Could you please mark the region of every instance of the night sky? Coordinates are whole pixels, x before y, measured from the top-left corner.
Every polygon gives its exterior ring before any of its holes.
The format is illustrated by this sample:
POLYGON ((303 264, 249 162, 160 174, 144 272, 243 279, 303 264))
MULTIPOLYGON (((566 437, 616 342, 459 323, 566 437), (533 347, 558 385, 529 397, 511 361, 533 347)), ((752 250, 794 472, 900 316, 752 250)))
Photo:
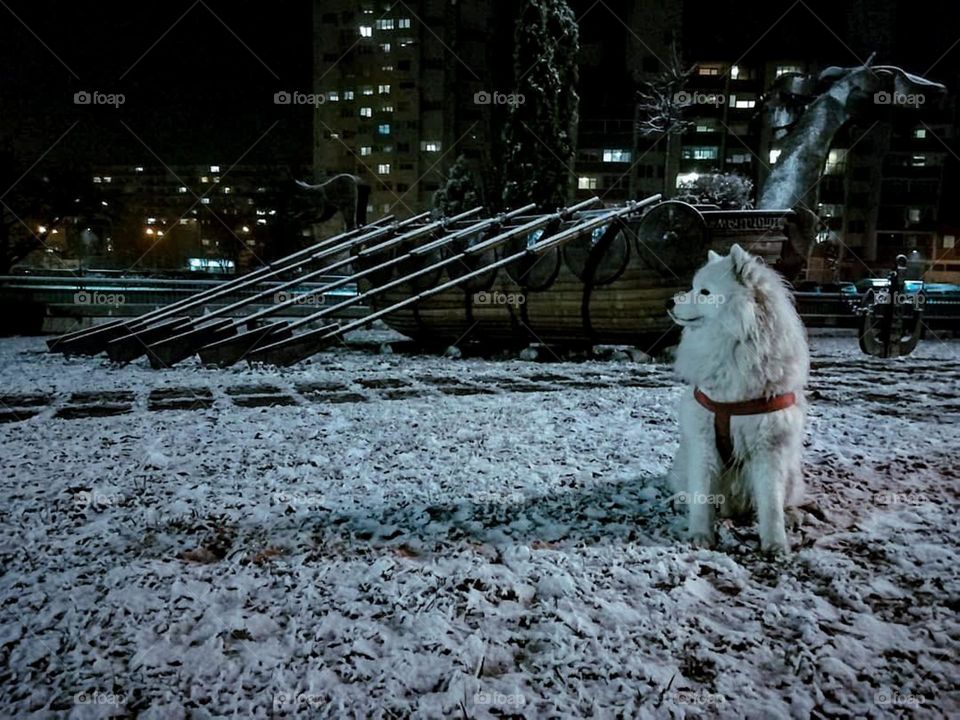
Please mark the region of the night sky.
POLYGON ((93 162, 97 164, 155 162, 154 153, 166 163, 234 163, 274 122, 278 123, 244 159, 244 163, 308 163, 311 156, 311 118, 309 108, 274 106, 273 94, 280 89, 311 91, 312 60, 310 2, 281 0, 269 3, 242 3, 213 0, 156 3, 8 2, 0 5, 0 52, 2 56, 0 82, 0 137, 12 143, 19 157, 37 157, 75 122, 79 121, 43 162, 93 162), (83 90, 125 94, 125 103, 119 108, 74 105, 73 93, 83 90))
MULTIPOLYGON (((310 92, 312 68, 311 1, 277 0, 269 3, 181 0, 159 3, 57 2, 50 0, 1 0, 0 11, 0 140, 11 143, 21 159, 36 158, 75 122, 79 121, 44 159, 44 164, 155 163, 154 153, 167 164, 233 164, 263 136, 242 162, 308 166, 311 161, 311 113, 309 107, 274 106, 273 93, 282 89, 310 92), (82 90, 125 94, 125 104, 120 109, 74 105, 73 94, 82 90)), ((746 61, 814 52, 825 63, 852 64, 878 49, 877 62, 897 64, 931 77, 956 90, 960 60, 958 4, 927 0, 824 2, 754 2, 735 0, 723 3, 697 1, 684 3, 685 54, 722 57, 747 55, 746 61), (888 5, 895 7, 895 24, 877 23, 871 14, 888 5)), ((577 0, 570 2, 577 17, 587 12, 584 39, 598 26, 602 32, 627 32, 609 13, 627 17, 626 2, 577 0)), ((514 5, 508 2, 497 2, 508 13, 514 5)), ((623 97, 632 97, 632 90, 623 87, 623 97)))

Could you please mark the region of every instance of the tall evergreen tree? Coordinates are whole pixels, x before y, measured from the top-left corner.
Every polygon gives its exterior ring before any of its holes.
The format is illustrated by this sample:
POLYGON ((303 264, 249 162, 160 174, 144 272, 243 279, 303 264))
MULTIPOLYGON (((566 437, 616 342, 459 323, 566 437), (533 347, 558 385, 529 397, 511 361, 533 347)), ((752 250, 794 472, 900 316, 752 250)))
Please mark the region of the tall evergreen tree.
POLYGON ((503 200, 506 207, 515 207, 532 202, 545 211, 566 205, 578 124, 577 59, 579 48, 579 32, 575 17, 566 0, 522 0, 515 28, 514 47, 515 102, 511 103, 504 131, 505 154, 503 200))
POLYGON ((433 199, 434 208, 443 216, 450 217, 480 205, 476 182, 465 155, 459 155, 451 168, 446 183, 435 192, 433 199))

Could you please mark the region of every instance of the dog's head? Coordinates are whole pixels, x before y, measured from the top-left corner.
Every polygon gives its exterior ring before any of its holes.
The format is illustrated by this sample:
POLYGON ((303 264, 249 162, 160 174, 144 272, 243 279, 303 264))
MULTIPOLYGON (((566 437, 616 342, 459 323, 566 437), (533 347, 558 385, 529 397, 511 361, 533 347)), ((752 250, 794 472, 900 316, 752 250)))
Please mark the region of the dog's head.
POLYGON ((762 273, 768 271, 761 258, 752 255, 735 244, 728 255, 722 256, 712 250, 708 251, 707 263, 695 273, 692 289, 676 294, 667 301, 667 309, 672 321, 692 331, 707 327, 726 326, 732 331, 742 334, 748 330, 747 324, 754 319, 762 299, 762 273))

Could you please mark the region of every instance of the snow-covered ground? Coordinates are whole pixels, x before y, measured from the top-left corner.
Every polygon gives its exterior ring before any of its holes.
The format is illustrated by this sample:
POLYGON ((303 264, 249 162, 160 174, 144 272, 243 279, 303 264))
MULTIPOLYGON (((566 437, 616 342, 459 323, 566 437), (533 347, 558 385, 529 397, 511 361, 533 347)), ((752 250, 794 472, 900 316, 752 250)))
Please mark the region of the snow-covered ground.
POLYGON ((811 499, 787 561, 760 557, 753 526, 725 526, 716 551, 697 550, 682 541, 683 510, 667 500, 664 476, 676 443, 675 404, 682 390, 665 365, 610 361, 536 363, 386 355, 340 348, 293 369, 205 369, 192 362, 156 373, 143 360, 120 370, 102 360, 46 354, 41 339, 0 340, 0 400, 1 716, 6 717, 444 717, 945 717, 958 712, 958 476, 960 472, 960 342, 924 341, 912 357, 886 361, 861 356, 852 337, 815 338, 806 473, 811 499))

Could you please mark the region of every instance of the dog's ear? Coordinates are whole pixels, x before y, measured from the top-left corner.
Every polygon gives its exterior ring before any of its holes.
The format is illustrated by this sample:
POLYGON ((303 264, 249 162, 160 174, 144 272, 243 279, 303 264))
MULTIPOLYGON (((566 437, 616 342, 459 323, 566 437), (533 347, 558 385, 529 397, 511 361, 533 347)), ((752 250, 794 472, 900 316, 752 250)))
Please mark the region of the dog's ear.
POLYGON ((717 253, 711 249, 708 250, 708 254, 707 258, 709 263, 717 262, 722 259, 722 256, 717 253))

